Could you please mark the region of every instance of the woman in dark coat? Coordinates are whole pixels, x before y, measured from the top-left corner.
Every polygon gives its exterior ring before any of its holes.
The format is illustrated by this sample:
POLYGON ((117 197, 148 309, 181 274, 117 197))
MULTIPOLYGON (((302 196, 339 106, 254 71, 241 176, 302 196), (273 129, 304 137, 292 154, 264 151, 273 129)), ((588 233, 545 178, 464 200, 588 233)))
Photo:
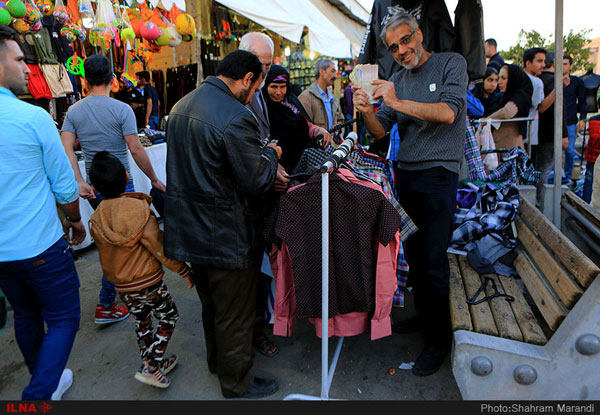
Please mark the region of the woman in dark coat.
MULTIPOLYGON (((507 119, 527 117, 532 104, 531 99, 533 91, 533 87, 529 78, 519 66, 512 64, 507 64, 502 67, 499 74, 499 87, 503 95, 500 105, 500 109, 489 115, 489 118, 496 119, 507 119)), ((523 138, 526 132, 526 122, 503 122, 497 130, 493 131, 493 135, 496 148, 507 148, 520 147, 524 149, 523 138)))
POLYGON ((288 70, 278 65, 272 65, 265 81, 263 92, 267 105, 269 117, 271 140, 278 140, 278 144, 282 149, 282 155, 279 162, 287 171, 291 171, 298 161, 306 148, 320 146, 324 148, 328 147, 332 136, 324 129, 313 124, 299 100, 291 91, 288 70))

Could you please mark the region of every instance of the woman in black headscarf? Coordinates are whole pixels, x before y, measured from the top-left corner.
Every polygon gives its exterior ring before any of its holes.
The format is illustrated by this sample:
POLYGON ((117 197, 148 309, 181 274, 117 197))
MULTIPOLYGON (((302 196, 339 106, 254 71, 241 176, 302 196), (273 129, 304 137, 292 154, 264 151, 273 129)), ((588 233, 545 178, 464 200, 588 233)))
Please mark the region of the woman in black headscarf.
POLYGON ((288 172, 297 164, 305 148, 322 146, 324 148, 328 147, 332 136, 324 129, 313 124, 299 100, 291 91, 288 70, 278 65, 272 65, 267 76, 263 90, 263 95, 266 101, 269 116, 271 140, 278 140, 278 144, 282 149, 282 155, 279 162, 288 172))
POLYGON ((483 116, 486 117, 500 108, 500 102, 502 99, 502 94, 498 90, 498 73, 493 67, 488 67, 482 82, 476 85, 472 92, 474 96, 480 100, 484 108, 484 112, 483 116))
MULTIPOLYGON (((533 91, 533 87, 529 78, 519 66, 512 64, 507 64, 501 67, 499 74, 499 90, 503 93, 503 97, 500 103, 500 109, 489 115, 489 118, 496 119, 509 119, 514 118, 527 117, 532 104, 531 99, 533 91)), ((526 122, 503 122, 497 130, 493 131, 493 135, 496 148, 507 148, 520 147, 524 149, 523 138, 526 132, 526 122)))

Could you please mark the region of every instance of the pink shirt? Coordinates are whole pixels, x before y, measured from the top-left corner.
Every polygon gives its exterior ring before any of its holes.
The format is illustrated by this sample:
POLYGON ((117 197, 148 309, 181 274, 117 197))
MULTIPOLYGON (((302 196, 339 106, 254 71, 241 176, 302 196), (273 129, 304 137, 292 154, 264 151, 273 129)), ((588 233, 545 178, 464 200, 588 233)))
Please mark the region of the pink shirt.
MULTIPOLYGON (((397 262, 400 246, 400 233, 398 229, 393 240, 386 246, 378 242, 375 289, 375 310, 371 320, 371 341, 391 335, 391 321, 390 317, 393 301, 393 297, 397 287, 397 262)), ((273 246, 270 257, 271 266, 275 280, 276 292, 274 310, 274 335, 291 336, 296 307, 293 270, 289 251, 286 243, 282 242, 281 250, 273 246)), ((352 336, 360 334, 366 330, 369 318, 367 312, 353 312, 332 317, 328 320, 329 328, 329 336, 352 336)), ((349 171, 341 168, 338 172, 340 177, 350 182, 357 183, 381 191, 380 187, 376 184, 358 179, 349 171)), ((315 325, 317 337, 321 337, 322 323, 322 318, 312 318, 308 320, 315 325)))

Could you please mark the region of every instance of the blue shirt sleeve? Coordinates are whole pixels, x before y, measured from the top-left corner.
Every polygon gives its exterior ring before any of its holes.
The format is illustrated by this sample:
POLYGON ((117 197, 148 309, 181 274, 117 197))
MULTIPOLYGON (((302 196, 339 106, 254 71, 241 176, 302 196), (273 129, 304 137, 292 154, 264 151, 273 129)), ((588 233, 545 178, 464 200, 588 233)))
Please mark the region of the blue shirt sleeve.
POLYGON ((79 197, 78 186, 70 163, 66 154, 56 127, 50 115, 41 109, 35 117, 35 122, 37 139, 42 149, 42 158, 45 171, 55 198, 59 204, 67 204, 75 201, 79 197))

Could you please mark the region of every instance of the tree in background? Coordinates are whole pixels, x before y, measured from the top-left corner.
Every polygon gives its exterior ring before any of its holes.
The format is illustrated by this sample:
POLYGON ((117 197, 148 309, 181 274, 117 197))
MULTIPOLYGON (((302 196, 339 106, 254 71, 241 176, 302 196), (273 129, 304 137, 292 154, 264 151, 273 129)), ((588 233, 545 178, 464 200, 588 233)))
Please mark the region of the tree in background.
MULTIPOLYGON (((541 34, 534 30, 528 32, 522 29, 519 34, 517 45, 510 47, 508 51, 501 51, 500 53, 505 60, 510 61, 516 64, 523 66, 523 56, 524 50, 533 47, 542 47, 549 51, 554 51, 555 44, 552 40, 552 35, 548 38, 543 37, 541 34)), ((585 29, 578 33, 574 33, 572 29, 563 38, 564 51, 572 56, 573 60, 573 71, 593 69, 594 64, 588 61, 589 55, 589 49, 583 46, 591 40, 587 36, 591 31, 591 29, 585 29)))

